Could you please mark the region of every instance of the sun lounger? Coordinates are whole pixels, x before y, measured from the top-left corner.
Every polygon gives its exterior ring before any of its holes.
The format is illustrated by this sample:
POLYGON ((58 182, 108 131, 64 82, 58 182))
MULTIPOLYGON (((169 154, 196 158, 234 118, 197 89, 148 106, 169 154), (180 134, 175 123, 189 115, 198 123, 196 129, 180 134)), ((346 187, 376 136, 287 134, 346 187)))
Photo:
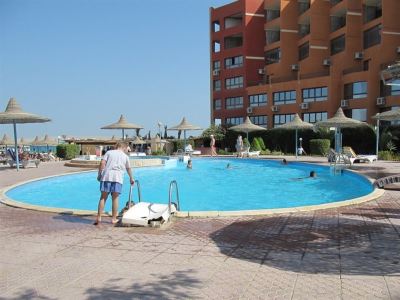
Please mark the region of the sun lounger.
POLYGON ((372 162, 377 160, 377 156, 375 155, 357 155, 351 147, 343 147, 343 154, 344 154, 349 157, 349 159, 353 165, 354 162, 367 162, 372 163, 372 162))
POLYGON ((187 145, 185 149, 185 153, 192 155, 201 155, 201 151, 197 150, 194 150, 191 145, 190 143, 189 145, 187 145))
POLYGON ((158 204, 146 202, 140 202, 135 205, 129 208, 123 215, 121 220, 122 224, 130 225, 143 226, 150 226, 152 221, 156 221, 162 224, 166 222, 170 219, 171 215, 177 211, 175 205, 171 205, 171 212, 169 209, 168 204, 158 204))
MULTIPOLYGON (((31 164, 33 164, 37 169, 38 165, 39 167, 40 161, 39 159, 30 159, 26 160, 19 160, 19 163, 22 168, 26 168, 31 164)), ((15 152, 11 149, 7 149, 7 153, 9 158, 8 160, 8 164, 12 167, 16 166, 16 156, 15 152)))

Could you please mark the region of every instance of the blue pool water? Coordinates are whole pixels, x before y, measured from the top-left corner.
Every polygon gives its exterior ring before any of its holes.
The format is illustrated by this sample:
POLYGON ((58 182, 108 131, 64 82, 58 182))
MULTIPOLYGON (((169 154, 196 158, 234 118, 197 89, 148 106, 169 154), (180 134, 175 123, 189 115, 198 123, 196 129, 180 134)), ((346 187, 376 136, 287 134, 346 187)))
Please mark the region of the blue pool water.
MULTIPOLYGON (((176 180, 179 186, 181 210, 186 211, 206 211, 215 210, 222 211, 285 208, 319 204, 347 200, 365 195, 373 191, 373 187, 365 178, 346 171, 341 175, 333 175, 328 167, 302 163, 291 163, 285 166, 276 161, 239 159, 207 159, 202 158, 193 160, 193 170, 187 170, 185 164, 180 163, 175 167, 159 167, 134 169, 134 177, 140 181, 142 192, 142 201, 164 203, 168 203, 168 192, 170 180, 176 180), (317 178, 297 179, 307 177, 311 170, 316 170, 317 178), (233 169, 226 169, 226 164, 230 163, 233 169)), ((99 184, 96 179, 97 171, 79 174, 55 177, 24 184, 7 192, 7 196, 14 200, 36 205, 73 209, 96 210, 99 196, 99 184)), ((129 188, 127 175, 120 201, 120 208, 127 202, 129 188)), ((105 209, 110 210, 109 200, 105 209)), ((138 200, 134 189, 134 201, 138 200)))

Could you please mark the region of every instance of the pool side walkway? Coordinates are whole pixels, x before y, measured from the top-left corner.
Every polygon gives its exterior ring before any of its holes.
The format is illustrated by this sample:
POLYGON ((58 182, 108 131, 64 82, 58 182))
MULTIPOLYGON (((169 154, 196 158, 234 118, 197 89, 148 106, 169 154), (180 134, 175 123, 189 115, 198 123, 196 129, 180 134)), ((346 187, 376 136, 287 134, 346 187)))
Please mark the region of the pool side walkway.
MULTIPOLYGON (((0 204, 0 299, 354 299, 400 299, 400 187, 394 186, 378 199, 364 204, 312 212, 292 213, 269 216, 184 219, 176 219, 164 229, 111 227, 109 217, 101 227, 92 226, 93 218, 32 211, 10 207, 0 204)), ((38 169, 32 168, 18 172, 0 167, 0 189, 16 183, 35 178, 79 170, 64 167, 62 163, 42 163, 38 169)), ((373 178, 400 173, 400 163, 379 162, 371 164, 357 164, 354 169, 373 178)), ((307 157, 301 161, 322 162, 327 160, 307 157)))

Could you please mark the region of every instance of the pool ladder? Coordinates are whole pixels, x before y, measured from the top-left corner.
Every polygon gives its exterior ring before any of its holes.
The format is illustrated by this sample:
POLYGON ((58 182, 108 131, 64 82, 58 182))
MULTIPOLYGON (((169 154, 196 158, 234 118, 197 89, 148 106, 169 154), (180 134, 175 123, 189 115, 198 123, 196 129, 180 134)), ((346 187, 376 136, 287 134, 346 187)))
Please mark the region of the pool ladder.
MULTIPOLYGON (((171 212, 171 205, 173 204, 175 205, 177 210, 179 211, 180 209, 179 193, 177 181, 175 180, 174 180, 170 182, 169 191, 169 196, 168 207, 170 214, 171 212), (173 192, 173 188, 175 188, 176 194, 175 192, 176 198, 176 202, 173 202, 172 199, 173 192)), ((137 186, 138 202, 141 202, 142 197, 141 194, 141 188, 139 180, 135 180, 135 185, 137 186)), ((133 203, 134 206, 134 201, 132 201, 132 190, 133 188, 131 184, 129 192, 128 204, 128 208, 130 208, 133 203)))

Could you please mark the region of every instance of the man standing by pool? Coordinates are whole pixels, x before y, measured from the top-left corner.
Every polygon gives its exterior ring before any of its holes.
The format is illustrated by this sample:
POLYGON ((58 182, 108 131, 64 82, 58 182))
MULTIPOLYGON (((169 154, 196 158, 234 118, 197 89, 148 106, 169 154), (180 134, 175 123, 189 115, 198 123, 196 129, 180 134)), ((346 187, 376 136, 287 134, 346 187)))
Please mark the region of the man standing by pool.
POLYGON ((116 224, 118 221, 117 217, 119 196, 122 190, 124 171, 126 170, 129 176, 131 185, 134 185, 134 179, 132 175, 129 158, 127 154, 128 145, 123 142, 118 142, 115 149, 108 151, 103 157, 100 164, 97 178, 100 183, 100 188, 101 194, 98 206, 98 213, 95 224, 96 226, 101 222, 101 218, 108 195, 111 193, 112 197, 112 224, 116 224))

